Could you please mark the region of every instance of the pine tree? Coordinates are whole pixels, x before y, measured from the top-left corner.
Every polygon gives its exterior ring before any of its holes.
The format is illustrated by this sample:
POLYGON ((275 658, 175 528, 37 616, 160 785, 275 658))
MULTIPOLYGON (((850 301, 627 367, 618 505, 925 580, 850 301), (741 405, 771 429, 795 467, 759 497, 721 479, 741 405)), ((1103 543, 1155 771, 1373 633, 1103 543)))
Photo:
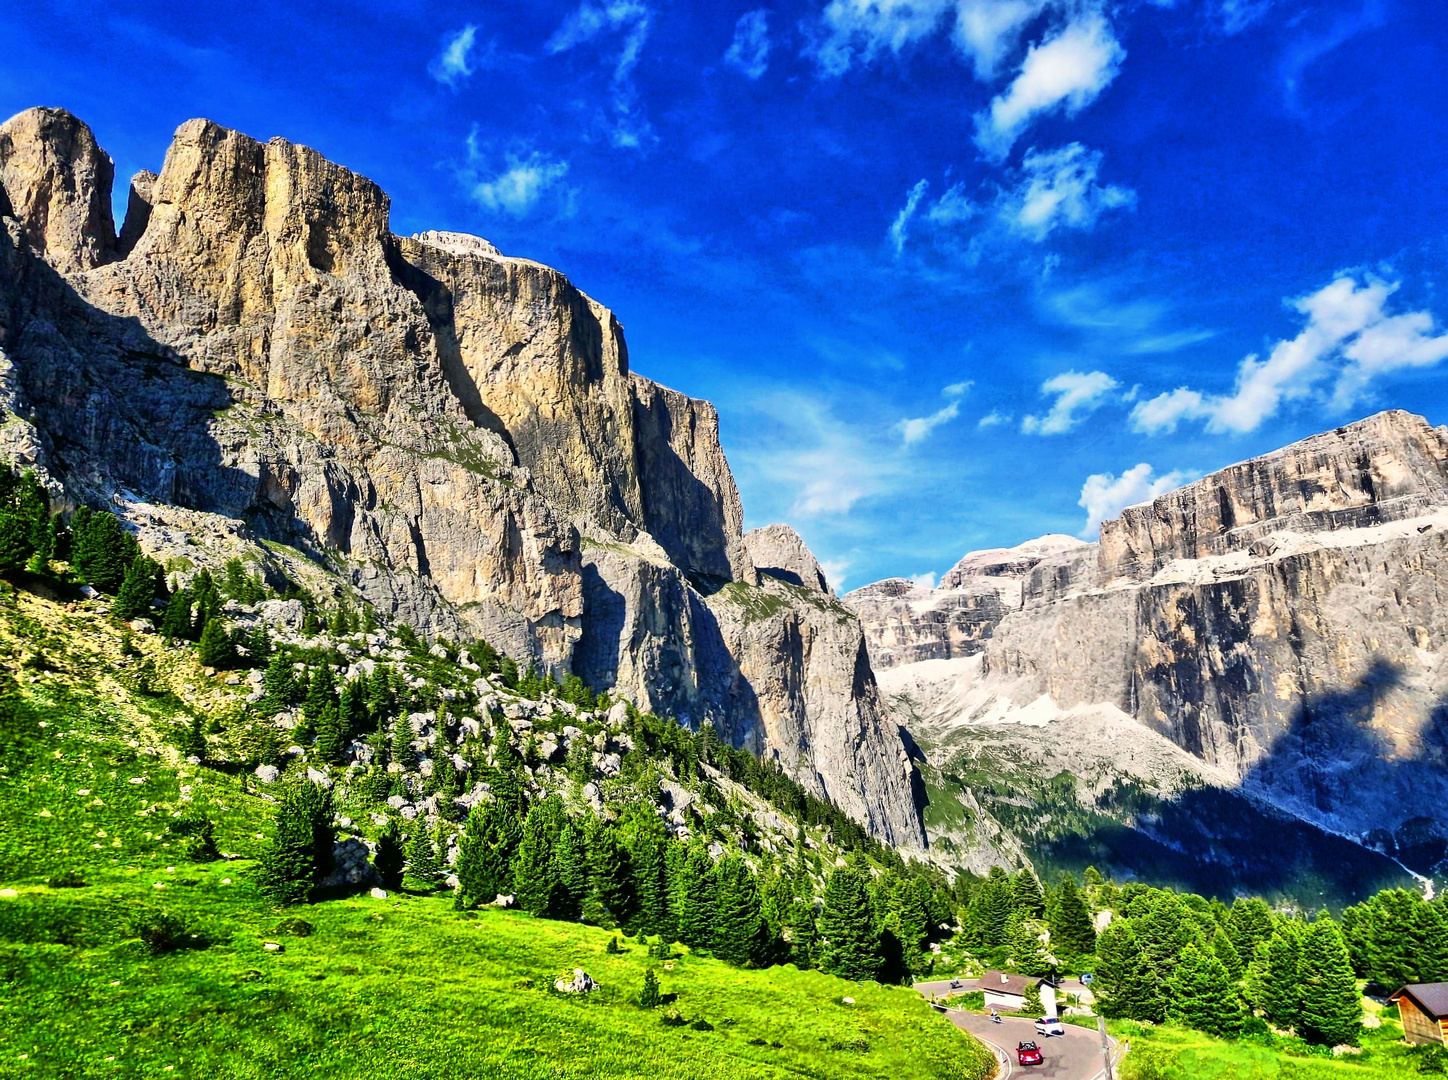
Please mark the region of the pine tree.
POLYGON ((870 892, 864 874, 852 866, 836 868, 830 875, 825 886, 823 906, 819 919, 819 966, 825 972, 856 981, 874 979, 881 967, 880 937, 870 899, 870 892))
POLYGON ((397 715, 398 707, 390 669, 385 665, 380 664, 375 666, 367 681, 367 708, 372 723, 378 730, 385 730, 397 715))
POLYGON ((1179 895, 1154 889, 1147 898, 1146 912, 1136 921, 1134 928, 1142 950, 1143 960, 1163 986, 1169 978, 1178 958, 1186 945, 1196 940, 1198 933, 1197 924, 1179 895))
POLYGON ((414 829, 409 837, 406 852, 406 868, 408 873, 425 888, 432 889, 442 885, 446 877, 446 872, 433 837, 427 831, 420 816, 414 823, 414 829))
POLYGON ((1040 982, 1033 980, 1028 983, 1023 996, 1023 1010, 1027 1015, 1039 1017, 1045 1011, 1040 991, 1040 982))
POLYGON ((271 657, 263 677, 264 697, 262 703, 262 711, 272 715, 292 705, 298 696, 291 660, 281 652, 277 652, 271 657))
POLYGON ((164 580, 161 566, 155 560, 142 556, 135 559, 127 571, 122 584, 112 605, 112 613, 115 617, 126 621, 150 614, 152 602, 158 594, 160 583, 164 580))
POLYGON ((332 869, 332 851, 335 835, 331 823, 330 793, 316 784, 304 782, 288 787, 276 813, 273 835, 258 861, 257 880, 260 891, 273 903, 294 904, 309 901, 313 889, 332 869))
POLYGON ((234 641, 220 618, 210 618, 206 622, 197 646, 197 660, 202 666, 214 668, 218 670, 227 670, 235 666, 238 659, 234 641))
POLYGON ((341 721, 336 704, 329 702, 316 722, 316 751, 321 760, 329 764, 336 765, 344 765, 347 743, 346 732, 341 721))
POLYGON ((668 907, 668 886, 664 856, 668 845, 667 831, 650 804, 645 804, 643 812, 633 814, 628 846, 637 906, 636 924, 640 930, 650 934, 666 934, 671 928, 668 907))
POLYGON ((417 769, 418 759, 413 744, 416 735, 411 722, 407 717, 399 717, 394 723, 390 747, 391 762, 399 766, 405 771, 417 769))
POLYGON ((1270 939, 1274 925, 1271 910, 1265 901, 1259 898, 1239 898, 1234 901, 1230 910, 1226 927, 1226 931, 1240 958, 1240 967, 1244 970, 1252 961, 1257 945, 1270 939))
POLYGON ((1324 914, 1308 928, 1302 939, 1298 970, 1299 1004, 1294 1028, 1298 1036, 1310 1043, 1329 1046, 1344 1045, 1356 1046, 1361 1033, 1363 1009, 1347 949, 1336 925, 1324 914))
POLYGON ((51 554, 49 510, 48 496, 31 471, 18 478, 7 465, 0 468, 0 573, 12 573, 25 567, 34 556, 40 555, 43 560, 51 554))
POLYGON ((1008 948, 1007 925, 1013 908, 1011 879, 1000 866, 993 867, 986 879, 977 889, 967 910, 967 931, 971 940, 983 951, 1008 948))
POLYGON ((581 917, 584 901, 589 894, 588 862, 582 826, 571 817, 565 820, 559 834, 554 851, 559 889, 555 901, 556 918, 575 920, 581 917))
POLYGON ((892 903, 888 925, 901 944, 906 964, 913 969, 919 964, 921 955, 928 944, 932 922, 930 913, 931 891, 929 884, 923 878, 911 875, 898 882, 892 892, 892 903))
POLYGON ((404 857, 402 845, 395 823, 390 821, 379 835, 373 861, 376 870, 386 890, 394 892, 401 889, 404 871, 404 857))
POLYGON ((1029 975, 1042 975, 1046 973, 1047 963, 1037 927, 1038 924, 1018 912, 1011 916, 1008 931, 1011 960, 1016 970, 1029 975))
POLYGON ((1223 927, 1219 926, 1211 938, 1210 945, 1211 951, 1223 965, 1231 981, 1235 983, 1241 980, 1245 971, 1236 948, 1223 927))
POLYGON ((645 972, 643 988, 638 999, 639 1006, 646 1008, 654 1008, 660 1004, 661 998, 657 976, 653 968, 648 968, 645 972))
POLYGON ((1197 1030, 1222 1038, 1232 1038, 1239 1034, 1244 1020, 1243 1012, 1227 969, 1213 952, 1201 949, 1194 943, 1189 943, 1183 950, 1168 982, 1171 1017, 1197 1030))
POLYGON ((515 806, 498 798, 493 801, 475 805, 470 812, 465 831, 460 840, 456 873, 459 879, 459 894, 463 901, 474 905, 492 903, 497 895, 512 893, 511 863, 522 833, 515 806))
POLYGON ((1096 935, 1092 916, 1072 876, 1067 875, 1063 880, 1057 893, 1050 921, 1052 950, 1062 956, 1076 957, 1090 955, 1095 949, 1096 935))
POLYGON ((367 704, 367 688, 365 680, 359 677, 348 681, 342 690, 338 702, 338 711, 343 731, 348 739, 361 738, 367 731, 369 727, 367 704))
POLYGON ((336 704, 336 690, 335 681, 331 667, 328 663, 322 662, 311 669, 302 703, 302 713, 304 718, 315 725, 319 724, 329 707, 335 710, 336 704))
POLYGON ((1029 867, 1024 867, 1013 877, 1011 889, 1011 903, 1014 911, 1028 918, 1039 919, 1045 915, 1045 899, 1039 882, 1029 867))
POLYGON ((1092 991, 1096 998, 1098 1011, 1107 1018, 1161 1021, 1165 1017, 1166 1002, 1161 988, 1142 957, 1140 946, 1130 920, 1118 918, 1098 936, 1096 946, 1098 959, 1092 991))
POLYGON ((672 906, 676 912, 678 939, 692 948, 707 949, 712 945, 713 909, 715 898, 715 881, 714 864, 707 851, 701 847, 695 846, 688 850, 687 857, 681 860, 675 879, 671 883, 672 906))
POLYGON ((590 816, 585 825, 586 844, 589 863, 589 893, 585 901, 585 920, 605 926, 628 924, 634 912, 634 900, 631 868, 627 852, 612 826, 596 817, 590 816))
POLYGON ((560 798, 555 795, 532 806, 526 817, 520 842, 513 864, 515 898, 519 907, 539 917, 556 915, 562 888, 556 857, 556 847, 566 816, 560 798))
POLYGON ((1269 1023, 1281 1029, 1291 1029, 1299 1012, 1298 975, 1304 926, 1300 922, 1288 920, 1279 924, 1268 942, 1259 944, 1248 972, 1248 989, 1253 1002, 1269 1023))
POLYGON ((759 896, 753 874, 743 859, 734 853, 729 853, 716 865, 715 875, 717 884, 712 937, 712 950, 715 956, 729 963, 744 964, 756 959, 762 944, 762 927, 759 896))
POLYGON ((188 640, 191 636, 191 603, 189 590, 178 589, 169 599, 162 618, 161 632, 169 644, 178 640, 188 640))

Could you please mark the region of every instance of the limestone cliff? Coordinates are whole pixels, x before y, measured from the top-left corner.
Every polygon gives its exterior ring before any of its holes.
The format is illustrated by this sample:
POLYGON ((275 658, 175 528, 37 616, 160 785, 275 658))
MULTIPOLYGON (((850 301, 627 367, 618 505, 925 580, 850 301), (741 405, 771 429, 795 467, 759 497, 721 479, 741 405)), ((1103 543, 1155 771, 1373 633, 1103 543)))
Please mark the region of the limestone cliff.
POLYGON ((979 652, 976 665, 938 674, 959 684, 957 721, 1008 720, 1033 707, 1047 720, 1072 710, 1114 708, 1185 751, 1228 786, 1427 871, 1448 853, 1448 710, 1448 666, 1441 662, 1448 643, 1448 433, 1411 414, 1389 411, 1226 469, 1126 512, 1103 526, 1100 545, 1075 545, 1009 569, 1010 586, 996 589, 1003 611, 971 622, 956 615, 967 575, 948 577, 939 590, 908 593, 889 581, 844 597, 863 616, 875 663, 884 666, 979 652))
POLYGON ((32 109, 0 125, 0 444, 62 487, 70 501, 108 501, 166 542, 186 543, 200 515, 239 536, 292 545, 388 615, 434 633, 480 633, 511 654, 609 686, 694 725, 711 720, 729 740, 768 756, 894 843, 923 844, 911 766, 898 731, 880 703, 857 620, 830 598, 757 575, 713 408, 633 374, 619 321, 552 268, 502 254, 481 238, 434 232, 403 239, 390 234, 388 197, 373 183, 289 141, 260 142, 200 119, 182 124, 158 174, 137 174, 119 237, 110 214, 111 164, 86 126, 61 110, 32 109))

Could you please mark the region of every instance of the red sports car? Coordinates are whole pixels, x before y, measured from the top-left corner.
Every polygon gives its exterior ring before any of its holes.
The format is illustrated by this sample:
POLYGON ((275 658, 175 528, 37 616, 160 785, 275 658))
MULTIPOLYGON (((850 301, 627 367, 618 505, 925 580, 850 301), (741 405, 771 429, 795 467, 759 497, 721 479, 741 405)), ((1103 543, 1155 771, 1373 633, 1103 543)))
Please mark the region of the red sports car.
POLYGON ((1020 1042, 1017 1049, 1018 1062, 1021 1066, 1040 1065, 1043 1060, 1042 1054, 1035 1042, 1020 1042))

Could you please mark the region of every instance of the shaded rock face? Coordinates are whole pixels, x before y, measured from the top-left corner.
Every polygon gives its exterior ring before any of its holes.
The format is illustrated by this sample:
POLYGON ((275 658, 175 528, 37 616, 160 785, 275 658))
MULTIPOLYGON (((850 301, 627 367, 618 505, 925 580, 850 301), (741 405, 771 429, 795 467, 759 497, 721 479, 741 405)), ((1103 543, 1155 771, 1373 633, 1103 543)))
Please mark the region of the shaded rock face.
MULTIPOLYGON (((1385 412, 1209 476, 1105 523, 1100 545, 1076 545, 1038 560, 1020 579, 1020 596, 990 628, 972 692, 989 697, 992 687, 1009 688, 1008 711, 1045 695, 1060 709, 1109 704, 1166 737, 1237 785, 1304 819, 1347 834, 1426 872, 1448 849, 1448 702, 1448 616, 1448 431, 1406 412, 1385 412)), ((890 662, 890 635, 915 634, 914 654, 949 651, 948 626, 931 619, 953 590, 883 598, 900 587, 887 581, 846 597, 861 614, 877 665, 890 662)))
POLYGON ((109 216, 111 165, 87 128, 67 113, 30 109, 0 126, 0 184, 6 212, 0 246, 0 445, 81 500, 178 506, 238 520, 254 535, 294 546, 332 569, 378 608, 429 633, 485 636, 509 654, 625 690, 645 705, 697 724, 710 719, 727 739, 773 756, 816 793, 827 794, 889 841, 924 843, 898 729, 883 715, 854 618, 758 585, 713 407, 632 374, 619 322, 555 271, 457 233, 390 234, 388 197, 371 182, 283 139, 264 144, 201 119, 181 125, 159 173, 136 175, 119 239, 109 216), (729 601, 755 617, 735 620, 729 601))
POLYGON ((758 573, 784 582, 830 595, 834 595, 818 562, 797 533, 787 525, 773 524, 750 532, 743 537, 749 557, 758 573))

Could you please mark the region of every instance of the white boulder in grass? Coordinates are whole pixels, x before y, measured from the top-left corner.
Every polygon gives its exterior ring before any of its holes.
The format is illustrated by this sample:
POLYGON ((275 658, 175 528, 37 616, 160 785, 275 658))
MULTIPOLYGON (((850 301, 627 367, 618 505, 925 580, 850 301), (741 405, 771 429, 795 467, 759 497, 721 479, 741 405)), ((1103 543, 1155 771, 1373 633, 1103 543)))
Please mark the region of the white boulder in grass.
POLYGON ((369 892, 369 896, 374 899, 386 899, 388 895, 387 891, 379 887, 374 887, 369 892))
POLYGON ((598 988, 596 983, 582 968, 575 968, 571 979, 565 977, 555 980, 555 988, 561 993, 588 993, 598 988))
POLYGON ((272 765, 260 765, 254 770, 254 774, 258 781, 264 784, 271 784, 276 782, 280 775, 280 769, 272 765))

